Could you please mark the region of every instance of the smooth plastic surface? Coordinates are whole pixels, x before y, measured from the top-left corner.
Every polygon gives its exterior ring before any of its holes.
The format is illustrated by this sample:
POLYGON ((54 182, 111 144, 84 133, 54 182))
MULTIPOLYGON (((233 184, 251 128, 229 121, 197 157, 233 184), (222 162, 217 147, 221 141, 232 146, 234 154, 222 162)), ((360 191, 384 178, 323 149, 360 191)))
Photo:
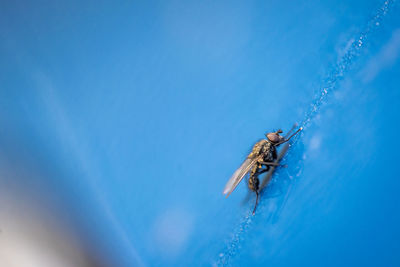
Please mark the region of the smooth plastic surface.
MULTIPOLYGON (((243 2, 221 1, 162 1, 153 3, 125 2, 9 2, 0 4, 0 121, 1 169, 23 169, 25 173, 41 173, 34 179, 26 176, 17 183, 46 197, 46 201, 63 207, 63 213, 91 237, 102 251, 119 260, 119 265, 130 266, 399 266, 400 236, 398 150, 400 91, 400 10, 396 1, 312 1, 298 2, 276 1, 243 2), (247 187, 242 182, 227 200, 222 195, 224 185, 252 147, 266 132, 280 128, 287 132, 296 121, 305 129, 295 140, 283 162, 289 167, 278 169, 269 188, 262 197, 255 216, 251 216, 254 195, 246 201, 247 187)), ((3 187, 16 181, 2 172, 3 187)))

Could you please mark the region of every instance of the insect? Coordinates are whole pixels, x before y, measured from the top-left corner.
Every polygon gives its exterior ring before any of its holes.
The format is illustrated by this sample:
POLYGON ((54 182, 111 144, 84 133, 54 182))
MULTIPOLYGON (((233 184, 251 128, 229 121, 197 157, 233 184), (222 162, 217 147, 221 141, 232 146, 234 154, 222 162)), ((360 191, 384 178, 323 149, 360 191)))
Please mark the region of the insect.
POLYGON ((277 147, 282 144, 287 142, 295 135, 302 130, 301 126, 297 131, 287 138, 281 136, 282 130, 265 134, 267 138, 261 140, 255 144, 252 150, 240 167, 236 170, 227 183, 222 194, 226 194, 226 198, 230 195, 245 176, 250 172, 250 176, 248 180, 248 188, 256 193, 256 202, 253 211, 253 216, 254 214, 258 203, 260 179, 257 177, 261 174, 268 171, 271 166, 279 166, 279 162, 276 162, 277 156, 277 147))

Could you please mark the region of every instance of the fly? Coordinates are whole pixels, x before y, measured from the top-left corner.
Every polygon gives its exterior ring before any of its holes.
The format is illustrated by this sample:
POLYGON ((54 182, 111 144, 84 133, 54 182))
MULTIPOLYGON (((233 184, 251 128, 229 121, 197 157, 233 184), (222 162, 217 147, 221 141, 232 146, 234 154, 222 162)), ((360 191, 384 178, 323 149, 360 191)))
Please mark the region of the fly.
POLYGON ((260 141, 255 144, 252 150, 240 167, 236 170, 227 183, 223 192, 228 197, 247 174, 250 173, 248 184, 249 189, 256 193, 256 202, 253 211, 253 216, 254 214, 258 203, 260 184, 259 175, 269 170, 271 166, 279 166, 277 159, 277 147, 282 144, 287 142, 295 135, 302 130, 301 126, 297 131, 287 138, 280 136, 282 130, 265 134, 267 138, 260 141))

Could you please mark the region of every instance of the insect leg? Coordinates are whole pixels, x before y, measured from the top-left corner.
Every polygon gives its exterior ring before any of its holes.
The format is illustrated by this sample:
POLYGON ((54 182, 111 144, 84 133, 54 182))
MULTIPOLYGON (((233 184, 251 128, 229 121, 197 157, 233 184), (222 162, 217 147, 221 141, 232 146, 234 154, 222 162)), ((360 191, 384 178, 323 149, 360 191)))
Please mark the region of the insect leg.
POLYGON ((254 216, 257 207, 259 195, 258 191, 256 191, 256 200, 254 208, 252 213, 254 216))
POLYGON ((269 171, 270 167, 269 169, 269 166, 265 166, 267 167, 263 169, 260 169, 257 173, 257 175, 263 174, 264 173, 268 171, 269 171))
POLYGON ((286 134, 284 138, 287 139, 291 134, 297 127, 298 126, 296 122, 292 127, 286 134))
POLYGON ((268 166, 279 166, 279 163, 275 162, 260 162, 260 164, 268 166))
POLYGON ((282 141, 274 145, 277 146, 279 145, 287 142, 294 136, 304 128, 300 127, 298 130, 289 137, 286 139, 285 139, 282 141))

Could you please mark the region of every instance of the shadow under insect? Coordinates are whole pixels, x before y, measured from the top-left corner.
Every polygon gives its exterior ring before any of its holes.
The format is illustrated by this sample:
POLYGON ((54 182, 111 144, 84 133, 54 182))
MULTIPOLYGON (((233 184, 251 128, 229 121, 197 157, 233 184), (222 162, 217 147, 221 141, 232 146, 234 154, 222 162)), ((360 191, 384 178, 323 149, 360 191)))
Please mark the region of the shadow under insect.
MULTIPOLYGON (((266 208, 270 211, 268 215, 268 220, 275 222, 278 218, 285 205, 289 195, 295 184, 295 179, 301 174, 303 167, 303 162, 304 146, 302 142, 296 140, 294 145, 292 145, 290 151, 288 151, 290 145, 287 143, 279 152, 276 162, 280 164, 276 168, 275 166, 271 167, 269 171, 259 176, 260 181, 259 192, 258 192, 260 200, 259 206, 264 209, 266 208), (267 201, 261 201, 269 199, 267 201)), ((242 204, 246 205, 252 198, 253 193, 250 189, 242 204)))

